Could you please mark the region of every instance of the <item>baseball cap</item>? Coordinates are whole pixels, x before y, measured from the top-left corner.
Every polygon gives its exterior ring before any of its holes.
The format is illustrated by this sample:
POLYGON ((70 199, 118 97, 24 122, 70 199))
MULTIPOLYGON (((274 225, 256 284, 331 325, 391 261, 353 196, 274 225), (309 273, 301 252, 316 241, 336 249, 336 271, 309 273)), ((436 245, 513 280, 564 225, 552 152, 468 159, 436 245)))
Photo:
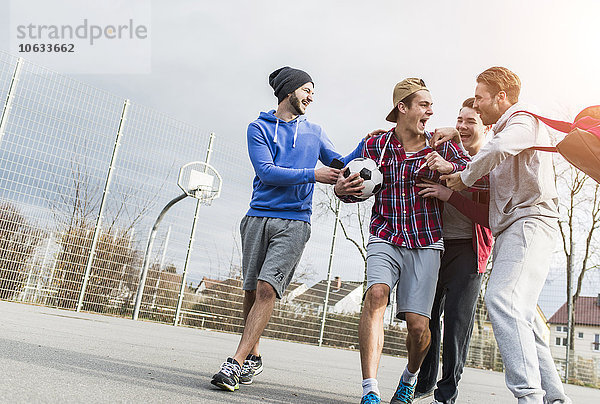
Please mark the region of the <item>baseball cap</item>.
POLYGON ((403 100, 407 97, 416 92, 420 90, 428 90, 423 80, 419 78, 406 78, 400 82, 395 85, 393 92, 393 108, 386 118, 386 120, 392 122, 396 122, 397 105, 403 100))

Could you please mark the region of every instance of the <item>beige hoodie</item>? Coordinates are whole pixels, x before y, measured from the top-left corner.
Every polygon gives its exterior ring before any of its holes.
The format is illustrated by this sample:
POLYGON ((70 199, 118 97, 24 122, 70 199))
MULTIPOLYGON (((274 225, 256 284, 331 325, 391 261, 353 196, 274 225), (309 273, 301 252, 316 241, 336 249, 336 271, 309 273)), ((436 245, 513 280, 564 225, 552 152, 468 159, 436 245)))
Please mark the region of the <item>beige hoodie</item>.
POLYGON ((490 173, 490 197, 489 220, 492 231, 495 237, 516 221, 525 217, 534 217, 555 225, 558 215, 558 201, 554 178, 552 153, 528 150, 531 146, 547 146, 551 144, 547 130, 540 127, 537 119, 530 115, 521 113, 512 116, 518 110, 531 110, 520 102, 509 108, 492 128, 494 135, 488 143, 484 145, 460 175, 464 185, 471 186, 480 178, 490 173))

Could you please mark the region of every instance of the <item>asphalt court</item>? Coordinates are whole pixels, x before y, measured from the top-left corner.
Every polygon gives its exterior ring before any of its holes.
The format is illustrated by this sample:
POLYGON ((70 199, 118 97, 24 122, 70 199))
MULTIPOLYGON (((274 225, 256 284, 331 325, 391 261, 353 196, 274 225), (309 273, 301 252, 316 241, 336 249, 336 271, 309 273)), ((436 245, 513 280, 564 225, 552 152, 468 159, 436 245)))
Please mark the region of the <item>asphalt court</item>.
MULTIPOLYGON (((0 335, 0 403, 112 403, 117 402, 182 403, 357 403, 361 400, 359 352, 265 339, 260 343, 265 369, 252 385, 244 386, 234 393, 219 391, 208 382, 227 356, 232 354, 239 339, 238 335, 69 311, 0 301, 1 326, 0 335)), ((503 373, 467 368, 460 383, 459 403, 510 403, 516 401, 505 387, 503 373)), ((403 358, 383 356, 378 379, 384 402, 389 402, 406 362, 403 358)), ((566 384, 566 390, 574 403, 600 403, 600 390, 566 384)))

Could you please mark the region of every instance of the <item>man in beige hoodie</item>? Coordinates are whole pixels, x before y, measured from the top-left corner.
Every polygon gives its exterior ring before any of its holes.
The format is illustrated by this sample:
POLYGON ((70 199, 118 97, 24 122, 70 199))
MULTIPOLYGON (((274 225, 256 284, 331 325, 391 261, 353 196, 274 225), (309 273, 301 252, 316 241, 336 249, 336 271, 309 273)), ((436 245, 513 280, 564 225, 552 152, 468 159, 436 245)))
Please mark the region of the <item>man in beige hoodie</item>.
POLYGON ((506 384, 520 404, 537 403, 571 403, 566 396, 548 347, 534 323, 538 298, 546 279, 558 233, 558 205, 551 154, 532 150, 533 146, 546 145, 550 143, 547 131, 540 130, 538 121, 529 114, 518 113, 529 108, 518 102, 521 84, 517 75, 504 67, 493 67, 478 75, 474 106, 485 125, 493 125, 494 136, 469 163, 464 171, 443 177, 451 189, 459 191, 471 186, 480 178, 489 173, 490 181, 490 204, 489 221, 495 240, 492 269, 485 299, 497 342, 504 362, 506 384))

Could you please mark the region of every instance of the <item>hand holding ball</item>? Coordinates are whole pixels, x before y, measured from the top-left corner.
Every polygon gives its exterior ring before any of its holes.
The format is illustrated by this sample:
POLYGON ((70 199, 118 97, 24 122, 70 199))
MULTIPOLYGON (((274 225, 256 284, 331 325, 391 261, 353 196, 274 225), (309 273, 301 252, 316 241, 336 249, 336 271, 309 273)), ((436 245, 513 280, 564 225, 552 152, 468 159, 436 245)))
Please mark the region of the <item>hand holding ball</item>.
POLYGON ((375 161, 367 158, 356 158, 349 163, 343 170, 343 176, 347 178, 356 173, 364 180, 363 184, 364 188, 360 196, 356 197, 364 201, 381 190, 383 183, 383 175, 379 170, 375 161))

